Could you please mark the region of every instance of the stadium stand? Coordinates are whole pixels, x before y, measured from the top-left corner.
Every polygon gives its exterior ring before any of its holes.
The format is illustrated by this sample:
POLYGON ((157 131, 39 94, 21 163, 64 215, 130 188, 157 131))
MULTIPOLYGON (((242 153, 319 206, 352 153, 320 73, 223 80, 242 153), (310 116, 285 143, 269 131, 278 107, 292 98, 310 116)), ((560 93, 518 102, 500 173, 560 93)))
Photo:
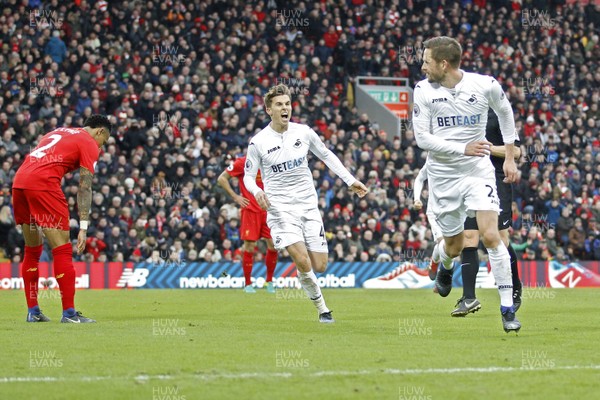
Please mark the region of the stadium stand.
MULTIPOLYGON (((524 259, 563 259, 600 260, 600 138, 598 133, 600 85, 600 6, 591 2, 515 0, 411 1, 328 0, 319 2, 275 1, 244 2, 211 0, 169 1, 31 1, 0 0, 0 245, 6 258, 19 262, 24 239, 12 219, 10 189, 14 173, 41 135, 58 126, 78 126, 92 113, 108 114, 116 128, 97 165, 94 186, 93 213, 86 254, 80 260, 133 261, 152 259, 155 250, 174 258, 211 260, 239 258, 234 222, 239 210, 216 184, 216 178, 234 157, 243 153, 250 137, 268 123, 261 97, 272 84, 284 83, 292 87, 294 118, 313 127, 352 172, 372 189, 365 199, 346 196, 346 186, 314 158, 311 163, 329 240, 331 260, 352 261, 398 260, 410 252, 429 251, 432 245, 424 214, 412 208, 412 184, 424 159, 407 124, 406 136, 389 141, 378 128, 377 116, 361 114, 353 105, 352 79, 359 75, 406 77, 413 84, 420 79, 420 49, 426 37, 445 34, 458 38, 466 51, 462 68, 496 76, 511 99, 522 144, 521 177, 515 185, 513 241, 524 259)), ((74 231, 77 227, 76 198, 78 176, 70 173, 64 181, 74 231)), ((41 261, 47 261, 50 253, 46 248, 41 261)))

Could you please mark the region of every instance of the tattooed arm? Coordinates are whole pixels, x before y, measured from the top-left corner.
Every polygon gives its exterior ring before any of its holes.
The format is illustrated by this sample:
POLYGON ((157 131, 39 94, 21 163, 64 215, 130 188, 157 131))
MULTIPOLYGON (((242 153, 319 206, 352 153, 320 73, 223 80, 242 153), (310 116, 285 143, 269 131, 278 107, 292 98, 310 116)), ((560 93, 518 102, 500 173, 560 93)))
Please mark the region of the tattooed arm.
POLYGON ((79 187, 77 195, 78 212, 79 212, 80 221, 89 221, 89 217, 92 199, 92 182, 93 176, 91 172, 82 166, 80 169, 80 178, 79 187))
POLYGON ((80 221, 80 230, 78 235, 77 250, 78 254, 82 253, 85 247, 86 242, 87 230, 89 222, 89 217, 92 199, 92 182, 93 174, 87 169, 81 166, 80 171, 80 176, 79 187, 77 195, 77 202, 80 221))

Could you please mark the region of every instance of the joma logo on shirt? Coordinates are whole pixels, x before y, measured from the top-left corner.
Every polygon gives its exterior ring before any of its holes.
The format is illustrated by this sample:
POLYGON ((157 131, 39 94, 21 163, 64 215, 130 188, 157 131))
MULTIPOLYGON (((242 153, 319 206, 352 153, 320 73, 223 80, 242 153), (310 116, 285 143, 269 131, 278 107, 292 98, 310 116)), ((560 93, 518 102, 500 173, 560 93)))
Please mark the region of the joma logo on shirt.
POLYGON ((275 151, 280 149, 280 146, 277 146, 268 150, 267 154, 269 154, 275 151))
POLYGON ((276 173, 280 172, 287 171, 294 169, 302 165, 305 160, 305 157, 301 157, 299 158, 287 161, 282 163, 276 164, 271 166, 272 170, 276 173))
POLYGON ((446 98, 435 98, 437 99, 433 99, 432 102, 433 103, 443 102, 447 102, 449 100, 446 98))

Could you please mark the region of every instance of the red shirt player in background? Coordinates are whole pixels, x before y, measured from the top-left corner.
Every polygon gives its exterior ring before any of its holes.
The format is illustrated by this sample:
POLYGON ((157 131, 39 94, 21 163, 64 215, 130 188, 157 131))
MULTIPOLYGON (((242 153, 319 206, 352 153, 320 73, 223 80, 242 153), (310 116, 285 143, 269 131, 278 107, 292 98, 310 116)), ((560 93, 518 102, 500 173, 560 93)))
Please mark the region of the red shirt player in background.
MULTIPOLYGON (((245 286, 244 291, 247 293, 255 293, 251 280, 256 242, 261 238, 265 238, 267 245, 267 249, 265 261, 267 271, 266 276, 266 288, 268 293, 276 293, 272 281, 277 262, 277 258, 278 254, 274 247, 271 236, 269 227, 267 225, 267 212, 260 207, 252 194, 248 192, 243 182, 244 169, 246 158, 245 156, 236 159, 218 178, 217 182, 235 201, 241 208, 241 216, 240 237, 244 241, 242 263, 245 279, 245 286), (232 188, 229 182, 230 177, 237 177, 239 183, 241 195, 238 195, 232 188)), ((256 182, 259 187, 263 188, 260 170, 256 178, 256 182)))
POLYGON ((95 321, 82 315, 74 308, 75 285, 75 271, 72 260, 73 249, 70 240, 69 214, 67 201, 61 187, 61 181, 64 175, 78 169, 80 178, 77 199, 80 227, 77 242, 77 251, 80 255, 85 248, 92 196, 92 181, 95 165, 99 156, 99 150, 109 139, 112 126, 107 117, 100 115, 91 115, 85 122, 83 128, 59 128, 44 135, 35 149, 27 156, 14 177, 13 190, 13 206, 16 224, 21 224, 25 243, 24 256, 21 269, 28 308, 27 322, 46 322, 50 319, 41 313, 37 299, 39 274, 38 265, 42 251, 43 235, 47 238, 53 254, 55 276, 61 292, 63 310, 62 323, 87 323, 95 321))

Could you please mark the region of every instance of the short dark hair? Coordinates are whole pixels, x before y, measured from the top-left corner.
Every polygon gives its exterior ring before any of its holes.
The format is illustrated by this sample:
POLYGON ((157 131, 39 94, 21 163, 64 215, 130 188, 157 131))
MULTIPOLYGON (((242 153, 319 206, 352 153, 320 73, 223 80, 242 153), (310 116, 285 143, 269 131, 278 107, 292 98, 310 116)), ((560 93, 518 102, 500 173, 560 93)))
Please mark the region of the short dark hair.
POLYGON ((291 92, 288 86, 284 84, 279 84, 270 88, 268 92, 264 95, 264 101, 266 108, 271 108, 272 103, 272 99, 277 96, 283 95, 287 95, 291 99, 291 92))
POLYGON ((87 118, 84 123, 84 127, 98 128, 105 127, 109 132, 109 136, 112 130, 112 125, 107 117, 103 115, 98 114, 94 114, 87 118))
POLYGON ((451 67, 458 68, 460 64, 462 52, 462 48, 458 41, 452 38, 445 36, 436 37, 426 40, 423 44, 425 49, 431 49, 431 57, 438 63, 444 60, 448 62, 451 67))

